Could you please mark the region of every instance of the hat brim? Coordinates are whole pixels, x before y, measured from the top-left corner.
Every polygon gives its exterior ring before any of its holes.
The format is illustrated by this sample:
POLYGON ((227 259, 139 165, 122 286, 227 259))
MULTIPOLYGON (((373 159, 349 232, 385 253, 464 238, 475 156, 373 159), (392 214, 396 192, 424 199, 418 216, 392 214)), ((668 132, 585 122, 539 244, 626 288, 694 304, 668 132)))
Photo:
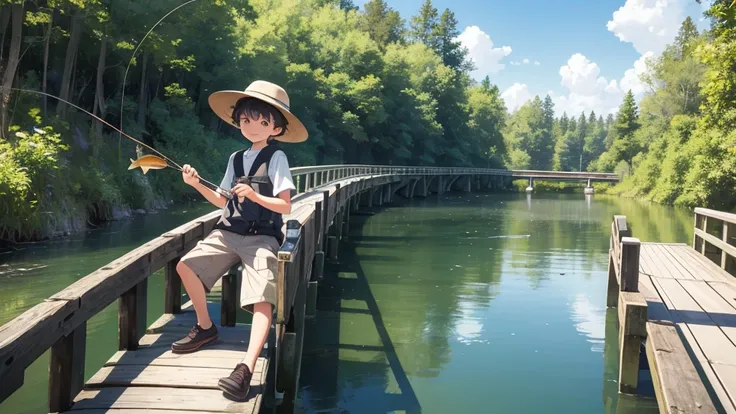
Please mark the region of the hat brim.
POLYGON ((208 102, 212 110, 224 121, 228 124, 239 129, 239 125, 233 123, 232 116, 232 112, 238 100, 244 97, 249 97, 259 99, 272 105, 282 113, 287 120, 288 124, 286 128, 286 132, 281 136, 273 137, 278 141, 290 143, 297 143, 306 141, 308 137, 307 130, 301 121, 282 103, 268 96, 259 94, 255 92, 226 90, 212 93, 209 97, 208 102))

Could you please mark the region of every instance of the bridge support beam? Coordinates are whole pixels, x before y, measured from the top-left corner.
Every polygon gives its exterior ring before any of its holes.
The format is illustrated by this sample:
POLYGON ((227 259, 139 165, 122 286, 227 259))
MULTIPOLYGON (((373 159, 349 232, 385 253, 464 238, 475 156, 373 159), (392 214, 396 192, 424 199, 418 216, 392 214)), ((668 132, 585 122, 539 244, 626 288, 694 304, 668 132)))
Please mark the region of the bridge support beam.
POLYGON ((591 181, 593 181, 589 178, 588 177, 586 187, 584 190, 584 194, 593 194, 594 192, 591 181))
POLYGON ((527 188, 526 187, 526 192, 529 193, 533 192, 533 179, 531 176, 529 179, 529 184, 527 188))
POLYGON ((472 185, 474 176, 469 176, 471 175, 467 176, 466 175, 463 188, 465 192, 469 193, 473 191, 472 185))

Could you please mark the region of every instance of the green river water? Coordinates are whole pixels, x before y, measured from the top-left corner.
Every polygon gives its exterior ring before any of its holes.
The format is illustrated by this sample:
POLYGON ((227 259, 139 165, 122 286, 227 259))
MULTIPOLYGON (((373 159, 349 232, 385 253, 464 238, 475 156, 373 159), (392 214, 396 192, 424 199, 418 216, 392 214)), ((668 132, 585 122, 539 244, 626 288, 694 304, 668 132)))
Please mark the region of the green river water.
MULTIPOLYGON (((397 202, 371 216, 352 216, 350 236, 340 248, 339 262, 329 264, 319 292, 318 315, 307 323, 297 411, 308 413, 611 413, 657 413, 655 400, 617 396, 617 332, 615 310, 605 310, 608 244, 612 215, 626 214, 635 237, 648 241, 689 243, 692 239, 692 214, 688 211, 601 195, 539 193, 535 194, 483 194, 454 194, 397 202)), ((8 321, 78 279, 166 231, 211 210, 204 204, 116 223, 62 241, 23 245, 0 253, 0 325, 8 321)), ((117 348, 117 302, 88 322, 86 377, 92 376, 117 348)), ((25 385, 0 406, 0 413, 46 413, 48 353, 26 370, 25 385)), ((161 271, 149 279, 148 322, 156 320, 163 310, 163 276, 161 271)), ((647 371, 642 371, 643 393, 651 393, 647 371)))

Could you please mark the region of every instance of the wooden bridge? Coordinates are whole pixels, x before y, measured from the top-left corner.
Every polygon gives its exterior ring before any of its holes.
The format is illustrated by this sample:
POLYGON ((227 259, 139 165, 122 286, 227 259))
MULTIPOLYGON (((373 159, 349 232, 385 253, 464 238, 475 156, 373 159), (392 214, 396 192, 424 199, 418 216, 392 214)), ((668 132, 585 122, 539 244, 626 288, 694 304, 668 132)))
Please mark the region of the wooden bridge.
POLYGON ((606 182, 619 182, 621 177, 619 175, 612 173, 581 172, 547 171, 533 170, 512 170, 511 174, 513 178, 529 179, 529 184, 525 192, 533 192, 534 188, 534 180, 537 179, 549 181, 586 181, 585 194, 593 194, 594 191, 592 185, 593 181, 606 182))
POLYGON ((639 386, 640 355, 643 343, 661 413, 736 413, 736 282, 733 277, 736 273, 736 215, 697 207, 695 211, 694 245, 643 242, 631 236, 635 229, 629 228, 625 216, 615 216, 611 228, 607 306, 618 307, 619 337, 619 392, 636 394, 639 386))
POLYGON ((278 295, 272 332, 256 365, 249 399, 246 403, 230 401, 216 387, 218 378, 225 376, 244 358, 250 327, 236 320, 239 267, 234 267, 221 279, 221 285, 210 294, 208 300, 215 323, 220 324, 220 340, 195 354, 172 354, 170 344, 185 335, 194 323, 195 316, 189 303, 182 303, 181 281, 175 270, 179 259, 212 230, 220 214, 218 210, 163 234, 83 278, 0 327, 0 403, 23 385, 25 368, 50 349, 48 412, 147 412, 151 410, 162 413, 186 410, 209 412, 260 412, 264 401, 279 401, 288 408, 297 396, 305 315, 313 310, 326 256, 337 259, 337 244, 349 226, 350 215, 361 206, 381 205, 398 194, 408 198, 453 190, 468 191, 511 187, 512 174, 509 170, 370 166, 347 165, 297 168, 291 169, 297 185, 292 198, 293 212, 285 218, 285 240, 278 254, 278 295), (118 304, 118 351, 85 383, 86 326, 88 320, 117 300, 118 304), (163 268, 165 278, 165 313, 153 325, 146 327, 148 282, 151 275, 163 268))

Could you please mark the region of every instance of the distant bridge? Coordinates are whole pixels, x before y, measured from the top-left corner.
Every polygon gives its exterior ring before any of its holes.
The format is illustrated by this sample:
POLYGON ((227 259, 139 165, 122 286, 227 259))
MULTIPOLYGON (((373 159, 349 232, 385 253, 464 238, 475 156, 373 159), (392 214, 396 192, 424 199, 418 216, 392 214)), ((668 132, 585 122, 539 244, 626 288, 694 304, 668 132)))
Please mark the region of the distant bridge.
POLYGON ((534 170, 511 170, 512 177, 519 178, 529 179, 529 185, 525 191, 532 192, 534 179, 561 181, 573 181, 586 180, 587 184, 585 190, 586 194, 593 194, 592 181, 609 182, 619 182, 620 178, 617 174, 613 173, 583 172, 546 171, 534 170))
POLYGON ((342 174, 349 175, 368 173, 374 175, 388 174, 397 176, 422 175, 426 177, 423 183, 424 188, 419 188, 420 194, 431 192, 441 194, 454 188, 471 192, 471 186, 475 189, 488 188, 500 188, 513 179, 529 179, 529 185, 525 191, 533 192, 534 179, 557 181, 586 181, 585 194, 593 194, 592 182, 620 182, 620 176, 614 173, 549 171, 537 170, 518 170, 450 167, 375 166, 357 165, 324 165, 292 168, 291 172, 298 181, 304 180, 303 184, 305 191, 336 178, 342 178, 342 174))

